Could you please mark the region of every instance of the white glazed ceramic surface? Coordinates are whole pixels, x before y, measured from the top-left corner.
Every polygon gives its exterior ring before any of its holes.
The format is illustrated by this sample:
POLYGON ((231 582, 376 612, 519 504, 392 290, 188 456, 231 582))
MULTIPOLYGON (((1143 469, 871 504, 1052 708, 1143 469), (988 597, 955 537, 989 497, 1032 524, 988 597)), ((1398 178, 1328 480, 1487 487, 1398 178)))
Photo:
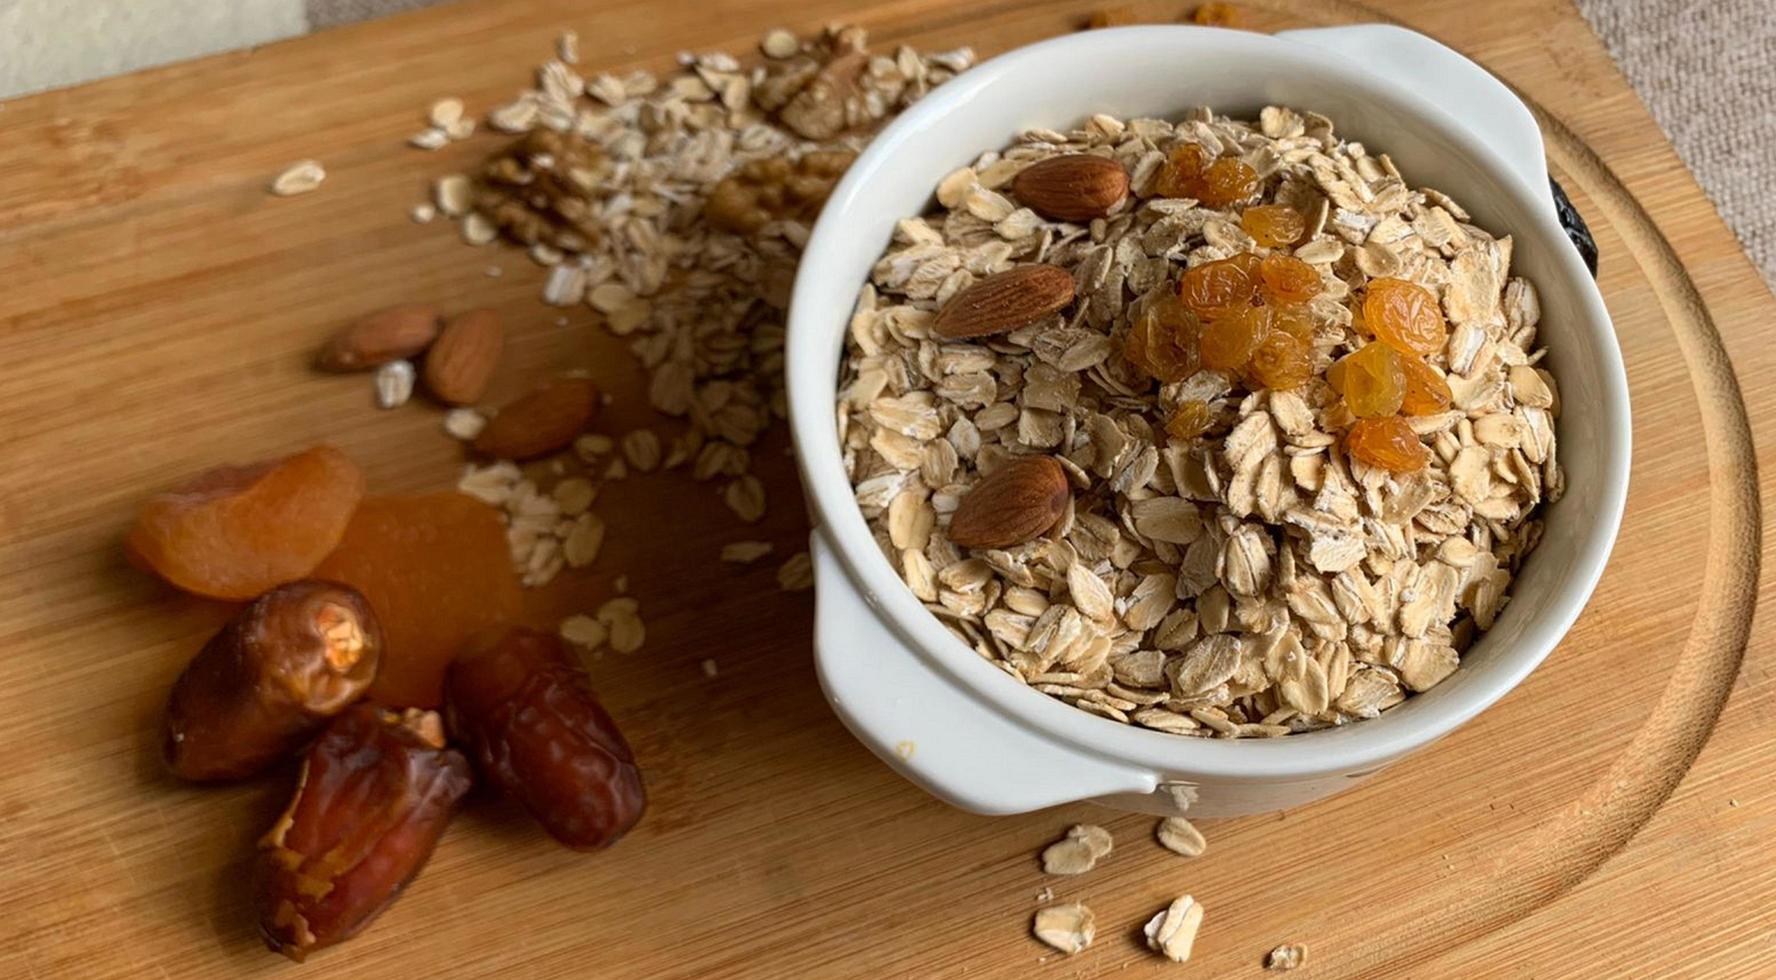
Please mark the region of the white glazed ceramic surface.
POLYGON ((1628 478, 1629 420, 1626 381, 1608 317, 1594 284, 1553 216, 1539 131, 1525 106, 1475 64, 1421 35, 1388 26, 1332 28, 1274 35, 1166 25, 1093 31, 1039 43, 986 62, 936 90, 877 136, 836 189, 810 240, 793 293, 788 339, 788 376, 793 432, 816 527, 813 537, 817 590, 816 654, 820 679, 835 710, 856 736, 903 775, 955 806, 983 813, 1014 813, 1090 797, 1128 808, 1170 813, 1173 787, 1191 787, 1193 815, 1218 816, 1275 810, 1330 795, 1454 729, 1511 690, 1553 649, 1582 608, 1602 571, 1621 516, 1628 478), (1548 512, 1545 537, 1513 585, 1513 601, 1448 680, 1374 719, 1336 729, 1269 740, 1195 740, 1127 726, 1088 714, 1017 683, 955 639, 910 594, 872 540, 841 464, 835 425, 836 377, 855 295, 899 218, 923 212, 939 179, 1029 127, 1071 128, 1093 113, 1174 118, 1194 105, 1248 118, 1268 103, 1325 113, 1342 133, 1392 157, 1412 185, 1442 189, 1471 211, 1478 225, 1515 236, 1514 271, 1537 284, 1543 309, 1542 334, 1564 403, 1557 433, 1569 490, 1548 512))

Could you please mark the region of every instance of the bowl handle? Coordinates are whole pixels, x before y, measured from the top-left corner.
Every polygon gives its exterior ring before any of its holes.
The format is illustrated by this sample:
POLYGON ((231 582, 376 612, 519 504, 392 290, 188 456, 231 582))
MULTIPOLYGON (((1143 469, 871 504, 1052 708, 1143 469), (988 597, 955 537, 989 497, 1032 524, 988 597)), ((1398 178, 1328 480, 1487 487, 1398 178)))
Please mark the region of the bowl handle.
POLYGON ((892 631, 860 591, 818 529, 810 536, 817 596, 815 643, 817 674, 830 704, 852 733, 895 771, 944 801, 967 811, 993 815, 1019 813, 1110 794, 1152 794, 1160 781, 1156 774, 1114 765, 1063 746, 1011 720, 971 696, 892 631))
POLYGON ((1351 59, 1370 71, 1407 90, 1415 92, 1447 113, 1451 119, 1497 151, 1513 172, 1551 211, 1553 204, 1544 188, 1550 187, 1542 136, 1532 112, 1502 81, 1462 54, 1420 33, 1392 25, 1371 24, 1281 31, 1277 37, 1321 48, 1351 59))

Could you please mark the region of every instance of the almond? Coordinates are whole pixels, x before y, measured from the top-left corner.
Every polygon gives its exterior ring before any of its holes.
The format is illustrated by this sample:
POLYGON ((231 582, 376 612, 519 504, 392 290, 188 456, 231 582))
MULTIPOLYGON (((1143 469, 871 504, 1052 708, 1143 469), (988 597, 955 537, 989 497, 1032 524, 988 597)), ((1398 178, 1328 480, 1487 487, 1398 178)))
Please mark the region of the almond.
POLYGON ((348 372, 372 369, 393 361, 412 357, 424 351, 439 334, 441 317, 437 309, 429 305, 413 304, 391 307, 366 316, 335 333, 317 352, 315 363, 321 371, 348 372))
POLYGON ((1007 548, 1027 542, 1052 528, 1065 512, 1071 496, 1067 475, 1059 463, 1049 456, 1025 456, 1008 460, 979 482, 961 501, 953 515, 948 536, 957 545, 968 548, 1007 548))
POLYGON ((1054 265, 1035 264, 1016 267, 988 277, 962 290, 945 305, 934 320, 934 329, 939 336, 950 339, 972 338, 1013 331, 1066 308, 1073 300, 1075 293, 1074 279, 1069 272, 1054 265))
POLYGON ((1104 217, 1127 197, 1130 184, 1129 175, 1120 163, 1111 158, 1090 154, 1069 154, 1041 160, 1019 172, 1012 182, 1013 194, 1019 202, 1046 217, 1063 221, 1082 222, 1104 217))
POLYGON ((483 395, 497 367, 503 348, 503 329, 496 313, 488 309, 475 309, 451 319, 431 347, 425 360, 424 379, 428 388, 439 400, 452 405, 470 405, 483 395))
POLYGON ((553 380, 502 408, 484 427, 472 444, 477 451, 503 459, 521 460, 550 454, 570 445, 592 420, 599 406, 599 390, 590 379, 567 377, 553 380))

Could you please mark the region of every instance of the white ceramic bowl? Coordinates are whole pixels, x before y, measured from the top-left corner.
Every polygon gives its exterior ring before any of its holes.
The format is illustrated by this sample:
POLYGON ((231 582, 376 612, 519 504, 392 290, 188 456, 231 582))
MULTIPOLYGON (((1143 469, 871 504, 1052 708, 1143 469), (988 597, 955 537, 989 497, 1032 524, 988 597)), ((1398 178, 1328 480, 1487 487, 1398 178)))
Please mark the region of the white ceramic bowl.
POLYGON ((1151 812, 1173 812, 1174 787, 1191 787, 1193 816, 1236 815, 1298 805, 1339 791, 1448 733, 1512 689, 1552 651, 1592 593, 1616 533, 1628 482, 1630 427, 1626 381, 1611 325, 1595 284, 1555 219, 1538 128, 1527 108, 1496 79, 1454 52, 1416 33, 1378 25, 1263 34, 1166 25, 1093 31, 1041 42, 988 61, 934 91, 877 136, 837 187, 808 243, 794 290, 788 332, 788 381, 794 439, 814 518, 818 674, 835 711, 860 740, 903 775, 951 804, 980 813, 1012 813, 1088 798, 1151 812), (1564 401, 1557 431, 1568 491, 1548 512, 1545 536, 1513 585, 1514 598, 1449 679, 1371 721, 1268 741, 1191 739, 1114 723, 1028 689, 983 660, 944 629, 916 600, 872 541, 842 466, 835 424, 836 377, 855 295, 899 218, 924 211, 940 178, 1028 127, 1072 128, 1094 113, 1174 118, 1197 104, 1242 117, 1272 103, 1325 113, 1343 133, 1391 156, 1414 186, 1433 186, 1454 196, 1484 228, 1515 236, 1514 270, 1537 284, 1543 310, 1542 332, 1564 401))

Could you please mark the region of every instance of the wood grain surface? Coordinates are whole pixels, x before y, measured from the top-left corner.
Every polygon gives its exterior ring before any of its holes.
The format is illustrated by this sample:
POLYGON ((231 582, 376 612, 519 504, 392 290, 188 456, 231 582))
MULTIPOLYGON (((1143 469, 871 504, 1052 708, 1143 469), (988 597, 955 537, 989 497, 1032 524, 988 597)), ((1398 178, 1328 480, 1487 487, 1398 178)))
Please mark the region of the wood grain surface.
MULTIPOLYGON (((1776 422, 1776 303, 1588 30, 1564 2, 1267 0, 1239 8, 1255 28, 1393 19, 1463 50, 1516 86, 1539 111, 1554 168, 1598 233, 1602 284, 1626 357, 1635 412, 1634 476, 1622 538, 1594 600, 1562 646, 1517 692, 1449 739, 1348 794, 1293 812, 1210 824, 1208 855, 1186 863, 1151 843, 1151 820, 1081 805, 1015 818, 986 819, 949 810, 890 773, 845 733, 821 701, 809 659, 812 595, 779 593, 770 563, 744 568, 713 562, 722 541, 765 536, 786 556, 804 546, 806 526, 780 433, 759 453, 772 503, 762 527, 742 533, 710 486, 676 475, 609 485, 597 505, 612 529, 599 565, 530 598, 537 623, 602 601, 626 572, 649 627, 644 650, 594 662, 595 682, 647 766, 654 806, 641 828, 611 853, 578 856, 552 845, 511 808, 480 799, 458 819, 410 893, 353 943, 294 967, 260 949, 244 899, 247 857, 288 791, 288 773, 220 790, 179 787, 160 774, 153 735, 167 684, 227 610, 174 594, 126 566, 117 543, 139 498, 196 470, 330 440, 362 461, 377 492, 446 488, 462 459, 430 407, 376 412, 365 379, 313 376, 304 357, 336 324, 401 300, 498 307, 515 330, 495 401, 551 368, 587 367, 617 396, 603 429, 649 424, 634 364, 580 309, 564 329, 536 298, 542 272, 517 253, 463 247, 446 228, 408 222, 431 177, 467 166, 498 144, 486 136, 428 155, 402 145, 432 98, 457 94, 482 111, 520 89, 560 28, 577 28, 590 66, 666 68, 679 49, 744 51, 764 28, 856 19, 882 44, 972 45, 985 54, 1080 26, 1091 6, 1071 0, 669 3, 661 0, 471 2, 0 105, 0 749, 0 977, 646 977, 1261 976, 1264 953, 1286 940, 1310 945, 1306 977, 1765 977, 1776 974, 1776 648, 1752 617, 1764 580, 1760 469, 1776 422), (1064 960, 1031 940, 1027 924, 1044 886, 1097 910, 1098 944, 1064 960), (1138 925, 1185 890, 1209 910, 1191 965, 1167 965, 1140 947, 1138 925), (1116 853, 1083 879, 1044 879, 1034 853, 1082 818, 1114 830, 1116 853), (264 184, 288 162, 321 158, 331 175, 317 194, 274 200, 264 184)), ((1134 6, 1144 20, 1177 19, 1181 7, 1155 1, 1134 6)))

